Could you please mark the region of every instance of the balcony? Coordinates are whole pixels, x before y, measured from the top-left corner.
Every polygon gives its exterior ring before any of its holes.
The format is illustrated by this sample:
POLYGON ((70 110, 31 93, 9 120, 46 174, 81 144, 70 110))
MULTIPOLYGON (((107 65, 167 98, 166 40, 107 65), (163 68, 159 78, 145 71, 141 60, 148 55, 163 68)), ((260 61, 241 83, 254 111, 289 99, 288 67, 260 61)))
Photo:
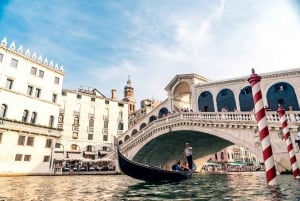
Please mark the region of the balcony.
POLYGON ((61 136, 61 130, 58 128, 54 128, 47 126, 36 124, 27 123, 15 120, 8 119, 4 118, 0 118, 0 129, 10 130, 15 131, 27 133, 33 133, 41 135, 52 136, 56 138, 61 136))
POLYGON ((108 134, 108 128, 103 128, 102 133, 104 134, 108 134))
POLYGON ((73 132, 72 137, 74 139, 78 139, 78 132, 73 132))
POLYGON ((89 113, 88 116, 89 119, 94 119, 95 118, 95 114, 89 113))
POLYGON ((87 127, 87 132, 90 133, 94 133, 94 127, 87 127))
POLYGON ((79 117, 80 116, 80 112, 76 111, 74 111, 73 114, 74 117, 79 117))
POLYGON ((75 131, 77 131, 78 133, 79 129, 79 125, 77 125, 73 124, 72 126, 72 130, 75 131))

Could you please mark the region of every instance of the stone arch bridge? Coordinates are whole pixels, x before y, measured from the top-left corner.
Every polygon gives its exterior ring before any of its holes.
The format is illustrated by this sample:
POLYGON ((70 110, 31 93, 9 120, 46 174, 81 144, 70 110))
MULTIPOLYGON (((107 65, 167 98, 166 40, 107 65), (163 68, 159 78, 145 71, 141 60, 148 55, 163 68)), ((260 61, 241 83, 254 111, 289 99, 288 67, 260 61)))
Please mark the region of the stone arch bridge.
MULTIPOLYGON (((163 167, 173 161, 182 157, 185 142, 188 141, 193 145, 193 154, 198 168, 201 168, 212 154, 232 144, 236 144, 245 148, 258 157, 262 159, 262 150, 254 112, 184 112, 172 114, 154 121, 130 137, 125 140, 126 135, 119 139, 121 151, 130 159, 140 162, 163 167)), ((275 163, 278 171, 282 171, 287 169, 291 169, 289 158, 285 142, 282 138, 281 125, 277 112, 267 112, 267 119, 275 163)), ((289 127, 292 138, 294 140, 300 121, 300 112, 286 112, 289 127)), ((295 151, 298 159, 300 156, 299 151, 295 151)))
MULTIPOLYGON (((214 153, 232 144, 235 144, 244 148, 262 160, 262 150, 260 142, 257 124, 253 110, 254 105, 252 95, 252 90, 247 80, 250 76, 241 77, 233 79, 217 81, 211 81, 201 76, 194 74, 182 74, 175 76, 165 88, 168 95, 167 99, 154 109, 143 117, 138 120, 125 132, 118 139, 121 150, 129 158, 139 162, 160 166, 166 165, 183 156, 183 151, 185 142, 190 142, 193 147, 193 155, 199 169, 210 157, 214 153)), ((291 135, 294 142, 297 129, 300 125, 300 109, 299 105, 300 93, 300 68, 289 70, 267 73, 261 75, 262 100, 266 106, 266 112, 270 135, 276 167, 278 171, 290 169, 289 157, 285 142, 282 138, 281 133, 281 125, 277 111, 279 104, 286 110, 286 114, 291 135)), ((296 155, 299 156, 297 148, 296 155)))

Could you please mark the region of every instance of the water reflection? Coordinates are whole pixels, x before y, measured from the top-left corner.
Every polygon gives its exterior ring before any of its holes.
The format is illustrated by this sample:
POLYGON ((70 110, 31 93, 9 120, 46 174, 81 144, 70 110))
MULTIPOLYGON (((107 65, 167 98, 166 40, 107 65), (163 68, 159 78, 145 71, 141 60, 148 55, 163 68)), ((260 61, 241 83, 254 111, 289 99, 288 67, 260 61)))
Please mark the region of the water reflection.
POLYGON ((282 175, 278 177, 279 186, 271 187, 266 186, 265 173, 256 173, 208 174, 204 174, 195 175, 192 179, 180 182, 163 184, 153 184, 140 181, 131 178, 124 175, 108 175, 68 176, 54 176, 18 177, 0 177, 0 200, 10 201, 21 200, 102 200, 112 200, 116 201, 123 200, 200 200, 276 200, 292 200, 290 201, 300 200, 300 181, 294 180, 292 175, 282 175))

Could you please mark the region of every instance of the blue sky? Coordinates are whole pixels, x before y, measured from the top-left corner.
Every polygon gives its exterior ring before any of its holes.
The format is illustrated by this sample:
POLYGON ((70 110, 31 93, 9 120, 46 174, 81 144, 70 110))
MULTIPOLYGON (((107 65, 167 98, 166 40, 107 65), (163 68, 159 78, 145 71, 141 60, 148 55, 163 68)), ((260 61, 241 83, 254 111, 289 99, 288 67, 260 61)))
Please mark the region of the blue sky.
POLYGON ((53 0, 49 1, 31 0, 1 0, 0 9, 0 39, 6 37, 9 44, 13 41, 27 49, 64 66, 66 74, 64 81, 64 88, 77 89, 82 85, 96 88, 109 98, 112 90, 116 88, 119 100, 123 98, 123 90, 129 75, 135 90, 135 97, 139 108, 139 101, 145 98, 152 98, 158 100, 164 100, 167 96, 164 88, 176 74, 196 73, 214 81, 250 75, 251 69, 255 67, 257 74, 300 67, 300 12, 299 1, 295 0, 214 0, 198 0, 194 1, 182 0, 90 0, 53 0))

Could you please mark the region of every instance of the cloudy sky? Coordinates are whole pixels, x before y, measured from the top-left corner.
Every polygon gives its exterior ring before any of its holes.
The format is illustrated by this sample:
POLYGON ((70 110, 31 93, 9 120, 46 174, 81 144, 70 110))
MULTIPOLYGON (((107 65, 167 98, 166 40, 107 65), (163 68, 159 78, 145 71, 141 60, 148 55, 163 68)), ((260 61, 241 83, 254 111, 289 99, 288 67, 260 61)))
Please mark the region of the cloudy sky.
POLYGON ((129 75, 135 90, 135 96, 139 106, 139 101, 145 98, 152 98, 158 100, 163 100, 168 96, 164 89, 176 74, 196 73, 214 81, 250 75, 251 68, 255 68, 257 74, 300 67, 300 1, 296 0, 199 0, 192 1, 184 0, 88 0, 53 0, 49 1, 31 0, 0 0, 0 41, 5 36, 9 44, 13 41, 27 49, 64 66, 66 74, 64 81, 64 88, 76 89, 82 86, 88 86, 96 88, 109 98, 111 94, 111 89, 117 89, 119 99, 123 99, 123 90, 129 75))

